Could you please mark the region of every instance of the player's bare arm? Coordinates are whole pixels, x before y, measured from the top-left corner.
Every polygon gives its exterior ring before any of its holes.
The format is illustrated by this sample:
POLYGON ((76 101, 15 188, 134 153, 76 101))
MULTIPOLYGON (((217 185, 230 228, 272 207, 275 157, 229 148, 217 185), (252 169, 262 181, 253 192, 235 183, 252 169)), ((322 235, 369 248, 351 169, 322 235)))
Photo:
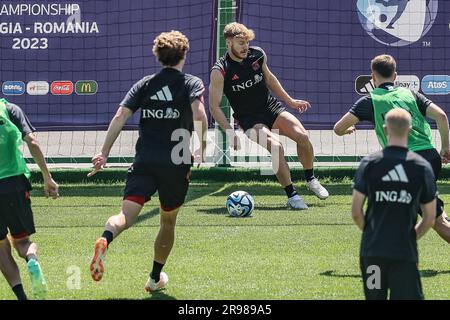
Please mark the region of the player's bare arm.
POLYGON ((51 197, 55 200, 59 195, 59 187, 57 183, 53 179, 50 173, 46 164, 44 156, 40 147, 37 139, 33 132, 25 135, 24 140, 27 144, 29 150, 34 160, 39 167, 41 171, 44 181, 44 193, 46 198, 51 197))
POLYGON ((220 107, 220 103, 223 95, 224 79, 222 75, 219 70, 214 69, 211 73, 209 91, 209 105, 210 111, 212 115, 215 120, 224 131, 228 134, 232 134, 233 135, 227 138, 234 139, 233 146, 235 150, 240 150, 240 145, 238 137, 234 132, 234 131, 220 107))
POLYGON ((92 162, 94 166, 94 170, 87 175, 90 177, 97 173, 98 171, 102 170, 106 163, 111 149, 114 143, 128 119, 133 114, 132 110, 126 107, 120 106, 118 110, 113 118, 110 123, 104 143, 100 153, 99 153, 92 158, 92 162))
POLYGON ((356 116, 349 112, 343 116, 334 126, 334 131, 338 136, 342 136, 348 134, 350 134, 356 131, 355 125, 359 122, 359 120, 356 116))
POLYGON ((427 109, 426 116, 432 119, 436 122, 440 135, 441 139, 441 150, 440 152, 443 163, 450 163, 450 157, 449 134, 449 129, 448 118, 446 114, 440 107, 433 103, 431 103, 427 109))
POLYGON ((197 99, 192 102, 191 106, 193 113, 194 128, 200 142, 200 148, 194 152, 194 156, 196 161, 200 163, 205 161, 205 155, 207 143, 207 136, 208 122, 203 102, 199 99, 197 99))
POLYGON ((364 229, 364 216, 363 209, 366 198, 366 195, 356 190, 353 190, 352 211, 352 218, 357 226, 362 230, 364 229))

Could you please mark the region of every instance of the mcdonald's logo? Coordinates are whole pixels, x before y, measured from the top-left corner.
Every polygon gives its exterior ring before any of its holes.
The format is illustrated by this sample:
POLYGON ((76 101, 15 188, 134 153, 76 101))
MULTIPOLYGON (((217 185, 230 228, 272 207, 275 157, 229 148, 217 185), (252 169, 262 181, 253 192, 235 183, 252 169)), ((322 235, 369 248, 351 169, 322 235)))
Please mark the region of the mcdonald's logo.
POLYGON ((84 80, 82 81, 77 81, 75 86, 75 90, 77 95, 93 95, 97 93, 98 89, 98 84, 96 81, 92 80, 84 80))

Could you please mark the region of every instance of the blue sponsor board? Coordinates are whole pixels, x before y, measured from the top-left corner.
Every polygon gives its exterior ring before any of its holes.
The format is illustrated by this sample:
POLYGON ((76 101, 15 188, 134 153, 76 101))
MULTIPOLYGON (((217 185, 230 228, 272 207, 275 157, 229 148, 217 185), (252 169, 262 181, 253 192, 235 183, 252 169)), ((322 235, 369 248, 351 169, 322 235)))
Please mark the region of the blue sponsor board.
POLYGON ((2 93, 5 95, 22 95, 25 93, 26 87, 24 82, 20 81, 7 81, 2 84, 2 93))
POLYGON ((426 75, 422 80, 421 86, 423 94, 434 95, 445 95, 450 94, 450 76, 444 75, 426 75))

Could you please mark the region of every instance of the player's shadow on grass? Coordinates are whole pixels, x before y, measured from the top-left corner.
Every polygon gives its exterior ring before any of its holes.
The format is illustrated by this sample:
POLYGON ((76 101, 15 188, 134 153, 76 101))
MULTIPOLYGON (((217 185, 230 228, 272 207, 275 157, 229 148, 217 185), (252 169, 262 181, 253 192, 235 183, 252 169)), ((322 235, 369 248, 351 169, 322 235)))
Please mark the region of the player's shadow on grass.
POLYGON ((137 299, 121 298, 113 298, 107 299, 105 300, 114 301, 124 301, 133 300, 133 301, 140 300, 177 300, 176 298, 167 294, 162 291, 158 291, 145 297, 141 299, 137 299))
MULTIPOLYGON (((150 201, 149 206, 154 206, 154 208, 149 211, 142 211, 138 217, 135 223, 139 223, 150 219, 154 217, 159 215, 160 212, 158 195, 155 193, 150 201)), ((211 192, 217 192, 216 188, 207 187, 203 188, 197 188, 197 190, 194 186, 189 189, 186 200, 183 206, 189 206, 190 202, 205 196, 209 196, 211 192)), ((225 209, 225 214, 226 212, 225 205, 222 209, 225 209)))
POLYGON ((342 274, 337 274, 336 275, 335 270, 330 270, 323 272, 318 275, 331 277, 346 278, 361 278, 361 275, 342 274))
MULTIPOLYGON (((284 196, 285 194, 281 186, 276 185, 258 184, 248 184, 241 182, 231 183, 224 188, 210 194, 210 196, 219 196, 226 197, 232 193, 238 190, 246 191, 254 197, 261 196, 284 196)), ((337 195, 352 195, 352 189, 350 184, 341 184, 337 185, 323 185, 330 192, 330 196, 337 195)), ((314 195, 314 193, 306 188, 304 182, 300 183, 294 183, 297 191, 301 196, 306 195, 314 195)))
MULTIPOLYGON (((205 214, 214 215, 228 215, 227 209, 226 209, 225 205, 221 207, 210 208, 206 209, 198 209, 197 212, 205 214)), ((277 207, 269 206, 257 206, 254 211, 256 215, 259 211, 263 212, 272 211, 294 211, 294 210, 287 209, 285 205, 281 205, 277 207)), ((308 204, 309 207, 317 207, 320 205, 316 205, 312 204, 313 205, 308 204)), ((296 213, 297 212, 301 212, 301 210, 295 210, 296 213)), ((305 213, 308 211, 304 211, 305 213)))
POLYGON ((141 212, 141 213, 137 218, 135 224, 136 222, 136 224, 150 219, 154 217, 154 216, 158 216, 160 211, 159 207, 158 207, 146 212, 141 212))
POLYGON ((421 277, 427 278, 432 277, 434 277, 443 274, 450 274, 450 270, 440 271, 433 270, 427 269, 423 270, 419 270, 421 277))
POLYGON ((152 294, 149 294, 149 296, 142 299, 140 300, 177 300, 176 298, 167 294, 163 291, 159 291, 152 294))
MULTIPOLYGON (((450 274, 450 270, 440 271, 439 271, 427 269, 423 270, 419 270, 419 272, 422 278, 428 278, 437 276, 443 274, 450 274)), ((343 274, 337 274, 335 270, 329 270, 319 274, 319 275, 324 276, 332 277, 345 278, 361 278, 361 275, 343 274)))

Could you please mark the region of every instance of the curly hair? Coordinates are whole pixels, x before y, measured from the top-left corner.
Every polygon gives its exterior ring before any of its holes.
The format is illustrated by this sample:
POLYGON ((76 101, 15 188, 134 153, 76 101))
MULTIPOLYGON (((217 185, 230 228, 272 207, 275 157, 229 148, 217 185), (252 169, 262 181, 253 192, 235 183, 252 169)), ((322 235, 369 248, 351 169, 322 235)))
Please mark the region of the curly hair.
POLYGON ((183 34, 181 32, 172 30, 171 32, 164 32, 157 36, 154 41, 154 45, 152 50, 154 54, 161 63, 165 66, 174 66, 178 64, 181 60, 185 58, 186 54, 189 49, 189 41, 187 37, 183 34))
POLYGON ((241 38, 245 39, 249 41, 253 40, 255 37, 253 30, 249 29, 244 25, 236 22, 235 22, 227 24, 224 28, 224 37, 225 39, 237 37, 237 38, 241 38))

